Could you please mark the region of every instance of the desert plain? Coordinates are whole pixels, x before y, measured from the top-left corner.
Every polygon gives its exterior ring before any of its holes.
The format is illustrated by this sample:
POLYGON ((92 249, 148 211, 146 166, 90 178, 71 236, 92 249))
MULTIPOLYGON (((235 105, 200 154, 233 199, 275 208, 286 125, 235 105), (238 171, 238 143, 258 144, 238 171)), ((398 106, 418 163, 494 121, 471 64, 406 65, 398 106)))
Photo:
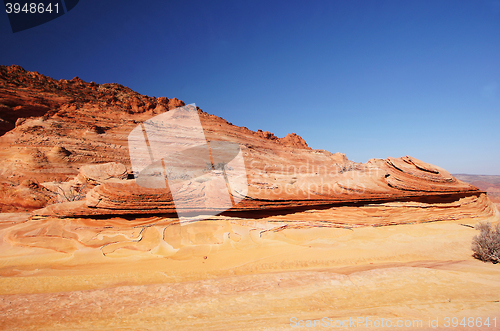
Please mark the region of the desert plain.
POLYGON ((367 164, 351 162, 344 154, 312 149, 295 133, 280 139, 269 132, 251 131, 196 108, 207 142, 223 141, 237 144, 244 160, 246 191, 229 190, 235 203, 229 210, 213 212, 208 204, 201 208, 198 202, 208 198, 203 182, 182 178, 190 184, 186 211, 194 216, 178 217, 171 191, 138 186, 130 159, 127 136, 133 129, 148 119, 186 105, 178 99, 146 97, 120 85, 87 83, 78 79, 57 81, 17 66, 1 67, 0 74, 0 330, 285 330, 302 329, 347 330, 384 330, 400 324, 402 330, 497 330, 500 323, 500 266, 473 259, 471 245, 477 222, 500 222, 497 178, 452 175, 444 169, 409 156, 370 160, 367 164))

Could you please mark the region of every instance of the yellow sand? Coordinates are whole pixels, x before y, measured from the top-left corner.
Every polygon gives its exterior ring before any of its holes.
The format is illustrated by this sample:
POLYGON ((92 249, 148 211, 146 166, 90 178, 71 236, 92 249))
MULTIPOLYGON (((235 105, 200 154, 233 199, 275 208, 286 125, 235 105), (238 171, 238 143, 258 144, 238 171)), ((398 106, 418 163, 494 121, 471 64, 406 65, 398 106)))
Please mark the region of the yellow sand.
MULTIPOLYGON (((326 318, 322 323, 361 318, 375 322, 422 320, 423 328, 404 327, 399 330, 428 330, 429 318, 443 327, 447 317, 480 317, 500 320, 500 266, 473 260, 470 244, 477 231, 468 226, 481 220, 499 221, 496 211, 493 216, 439 222, 376 227, 336 228, 302 224, 296 227, 285 221, 232 219, 221 217, 216 219, 180 224, 171 220, 128 221, 125 225, 103 228, 103 221, 43 219, 25 222, 26 215, 4 215, 1 222, 0 297, 0 330, 291 330, 294 322, 326 318), (41 236, 45 239, 42 249, 36 238, 41 236), (58 252, 50 247, 58 245, 62 247, 58 252), (76 232, 78 239, 71 239, 76 232)), ((357 330, 373 330, 378 328, 361 323, 357 330)), ((317 327, 321 329, 350 329, 317 327)))

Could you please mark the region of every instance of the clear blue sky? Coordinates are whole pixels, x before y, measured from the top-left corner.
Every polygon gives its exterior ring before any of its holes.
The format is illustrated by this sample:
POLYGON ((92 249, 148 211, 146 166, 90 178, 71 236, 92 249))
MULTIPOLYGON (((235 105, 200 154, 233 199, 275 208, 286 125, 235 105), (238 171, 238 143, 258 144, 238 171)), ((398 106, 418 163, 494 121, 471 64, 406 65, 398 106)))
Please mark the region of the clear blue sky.
POLYGON ((456 173, 500 175, 500 0, 452 1, 426 0, 314 1, 112 1, 82 0, 75 8, 61 17, 43 25, 14 34, 10 30, 6 14, 0 14, 0 65, 17 64, 57 79, 78 76, 84 80, 100 83, 118 82, 146 95, 176 97, 226 119, 236 125, 271 131, 281 137, 292 131, 301 135, 312 148, 345 153, 349 159, 360 163, 372 158, 410 155, 456 173))

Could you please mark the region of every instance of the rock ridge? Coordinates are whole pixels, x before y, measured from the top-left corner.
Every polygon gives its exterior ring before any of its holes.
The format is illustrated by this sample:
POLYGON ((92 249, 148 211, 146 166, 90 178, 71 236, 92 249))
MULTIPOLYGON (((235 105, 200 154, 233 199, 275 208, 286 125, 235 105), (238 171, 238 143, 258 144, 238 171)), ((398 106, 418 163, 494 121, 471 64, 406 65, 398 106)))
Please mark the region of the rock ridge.
MULTIPOLYGON (((0 66, 0 124, 4 131, 0 132, 1 182, 11 192, 25 180, 35 180, 48 190, 45 207, 34 212, 38 215, 72 216, 171 213, 175 212, 171 193, 167 190, 159 191, 138 186, 133 178, 128 149, 128 134, 141 123, 154 116, 184 105, 183 101, 173 98, 145 96, 117 83, 106 84, 88 83, 77 77, 70 80, 55 80, 35 72, 29 72, 18 66, 0 66)), ((236 126, 217 116, 208 114, 198 107, 198 113, 207 141, 224 141, 236 143, 240 146, 247 176, 248 190, 243 199, 228 212, 241 213, 292 210, 347 204, 384 203, 394 201, 434 201, 459 199, 480 194, 480 190, 453 177, 446 170, 411 157, 373 159, 364 164, 349 161, 344 154, 311 149, 302 137, 292 132, 280 139, 268 131, 252 131, 245 127, 236 126)), ((195 203, 206 198, 203 191, 192 188, 188 211, 203 212, 195 203)), ((32 209, 42 207, 36 203, 32 209)), ((36 196, 43 193, 31 192, 36 196)))

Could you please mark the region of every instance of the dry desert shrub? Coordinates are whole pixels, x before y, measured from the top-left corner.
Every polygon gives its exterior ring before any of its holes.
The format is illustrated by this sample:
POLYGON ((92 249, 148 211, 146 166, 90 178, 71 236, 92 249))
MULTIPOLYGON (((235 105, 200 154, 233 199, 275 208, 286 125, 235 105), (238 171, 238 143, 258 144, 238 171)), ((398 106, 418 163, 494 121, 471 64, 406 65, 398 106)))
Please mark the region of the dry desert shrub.
POLYGON ((476 229, 480 231, 479 235, 474 236, 472 244, 473 256, 474 257, 485 262, 491 262, 495 264, 500 262, 500 228, 499 224, 495 225, 491 225, 488 221, 487 223, 480 223, 476 225, 476 229))
POLYGON ((60 185, 57 185, 58 192, 56 192, 59 196, 58 203, 69 202, 77 201, 82 200, 85 196, 85 189, 88 183, 87 182, 82 185, 74 186, 70 186, 68 190, 64 190, 60 185))

